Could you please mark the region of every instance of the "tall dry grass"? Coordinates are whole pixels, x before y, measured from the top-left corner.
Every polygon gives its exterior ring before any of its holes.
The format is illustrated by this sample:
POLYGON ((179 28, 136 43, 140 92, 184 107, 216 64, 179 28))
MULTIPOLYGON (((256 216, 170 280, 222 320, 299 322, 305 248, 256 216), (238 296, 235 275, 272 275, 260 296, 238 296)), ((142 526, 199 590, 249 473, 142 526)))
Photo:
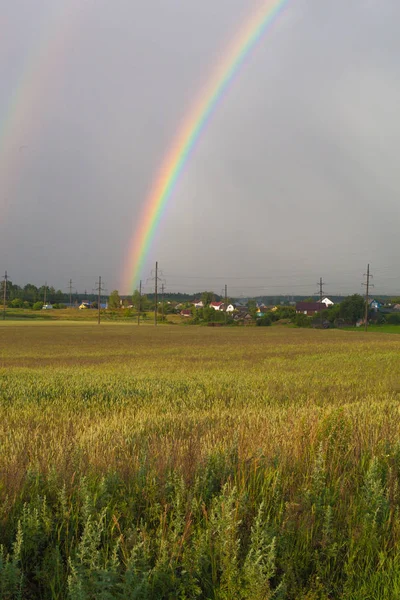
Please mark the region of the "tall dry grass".
POLYGON ((287 329, 132 328, 128 326, 10 325, 0 328, 0 598, 154 598, 255 599, 281 598, 311 600, 334 598, 353 599, 400 597, 399 558, 400 393, 399 337, 387 335, 287 329))

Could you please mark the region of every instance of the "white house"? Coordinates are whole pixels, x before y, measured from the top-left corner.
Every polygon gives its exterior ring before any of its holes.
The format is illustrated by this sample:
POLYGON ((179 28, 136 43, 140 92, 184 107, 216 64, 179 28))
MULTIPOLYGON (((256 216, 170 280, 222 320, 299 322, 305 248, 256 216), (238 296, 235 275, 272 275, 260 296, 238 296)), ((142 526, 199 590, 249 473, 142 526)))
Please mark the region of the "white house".
POLYGON ((322 301, 323 305, 324 303, 327 309, 328 308, 334 305, 334 302, 332 301, 328 298, 324 298, 322 301))
POLYGON ((193 302, 193 304, 196 309, 203 308, 204 306, 203 302, 200 300, 201 301, 197 301, 193 302))
POLYGON ((234 305, 232 304, 228 304, 226 308, 226 312, 228 312, 232 313, 235 309, 234 305))
POLYGON ((211 302, 210 305, 210 307, 217 311, 223 311, 224 309, 224 303, 222 302, 211 302))

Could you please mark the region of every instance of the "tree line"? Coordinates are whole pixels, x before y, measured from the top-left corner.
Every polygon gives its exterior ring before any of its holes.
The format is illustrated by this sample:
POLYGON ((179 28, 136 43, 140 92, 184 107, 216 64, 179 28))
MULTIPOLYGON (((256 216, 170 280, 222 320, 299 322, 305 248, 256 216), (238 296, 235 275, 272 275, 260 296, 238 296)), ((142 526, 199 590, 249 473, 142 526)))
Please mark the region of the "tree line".
MULTIPOLYGON (((69 305, 70 301, 70 294, 61 290, 57 290, 52 286, 43 285, 38 287, 33 284, 29 283, 22 287, 8 280, 6 291, 6 302, 8 306, 16 308, 31 308, 34 304, 39 303, 43 304, 45 300, 51 304, 60 304, 69 305)), ((72 303, 76 303, 80 301, 84 298, 88 302, 97 300, 97 294, 92 294, 78 295, 75 291, 71 296, 72 303)), ((4 280, 0 284, 0 302, 2 301, 4 289, 4 280)))

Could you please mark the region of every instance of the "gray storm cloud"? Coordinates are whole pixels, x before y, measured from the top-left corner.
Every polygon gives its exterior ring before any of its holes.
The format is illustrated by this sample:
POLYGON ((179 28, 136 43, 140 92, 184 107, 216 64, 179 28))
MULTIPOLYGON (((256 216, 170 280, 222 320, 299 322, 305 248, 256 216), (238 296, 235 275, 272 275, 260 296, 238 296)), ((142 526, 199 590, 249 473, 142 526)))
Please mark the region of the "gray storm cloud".
MULTIPOLYGON (((399 252, 400 186, 396 162, 400 125, 396 115, 400 95, 398 27, 400 4, 395 0, 322 3, 318 0, 293 1, 246 61, 205 129, 175 189, 152 246, 142 277, 148 277, 153 261, 160 261, 170 291, 189 291, 213 287, 217 293, 227 279, 232 293, 311 293, 319 276, 323 276, 331 293, 358 291, 367 261, 371 263, 378 292, 400 293, 400 279, 396 274, 399 252)), ((0 203, 0 269, 7 269, 16 283, 51 281, 57 287, 64 287, 71 276, 79 289, 89 288, 100 273, 110 289, 123 289, 120 275, 134 230, 157 172, 184 118, 213 69, 215 63, 247 16, 261 2, 245 0, 204 0, 200 3, 170 1, 98 0, 87 4, 84 17, 65 41, 64 51, 40 89, 43 101, 29 107, 30 117, 37 125, 22 143, 28 147, 17 157, 11 143, 1 149, 4 162, 13 165, 12 181, 2 172, 2 183, 7 195, 0 203)), ((24 69, 39 31, 44 31, 55 4, 45 0, 33 4, 27 0, 3 0, 2 14, 7 27, 6 50, 0 61, 2 88, 0 122, 5 123, 8 99, 24 69)))

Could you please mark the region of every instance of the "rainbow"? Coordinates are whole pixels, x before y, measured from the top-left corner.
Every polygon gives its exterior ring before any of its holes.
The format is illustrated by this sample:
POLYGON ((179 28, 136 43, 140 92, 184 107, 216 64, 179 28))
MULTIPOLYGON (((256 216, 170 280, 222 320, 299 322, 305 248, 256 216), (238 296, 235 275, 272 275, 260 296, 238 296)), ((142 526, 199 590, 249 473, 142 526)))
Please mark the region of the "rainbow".
POLYGON ((219 63, 205 88, 185 119, 161 167, 154 185, 146 201, 138 226, 135 230, 127 255, 127 260, 123 270, 122 279, 124 286, 131 290, 136 288, 160 222, 179 178, 194 147, 223 94, 244 62, 246 58, 290 0, 264 0, 260 8, 256 10, 238 33, 225 55, 219 63))
MULTIPOLYGON (((28 148, 41 126, 40 116, 45 113, 45 100, 49 88, 52 84, 52 75, 60 69, 60 65, 67 56, 71 39, 78 29, 79 25, 84 23, 88 9, 80 0, 72 0, 61 7, 55 6, 54 10, 50 11, 46 22, 37 37, 36 41, 30 49, 14 87, 10 91, 7 105, 3 114, 0 114, 0 184, 3 199, 12 192, 12 187, 18 180, 18 171, 22 168, 23 148, 28 148)), ((0 206, 0 223, 4 220, 5 206, 0 206)))

